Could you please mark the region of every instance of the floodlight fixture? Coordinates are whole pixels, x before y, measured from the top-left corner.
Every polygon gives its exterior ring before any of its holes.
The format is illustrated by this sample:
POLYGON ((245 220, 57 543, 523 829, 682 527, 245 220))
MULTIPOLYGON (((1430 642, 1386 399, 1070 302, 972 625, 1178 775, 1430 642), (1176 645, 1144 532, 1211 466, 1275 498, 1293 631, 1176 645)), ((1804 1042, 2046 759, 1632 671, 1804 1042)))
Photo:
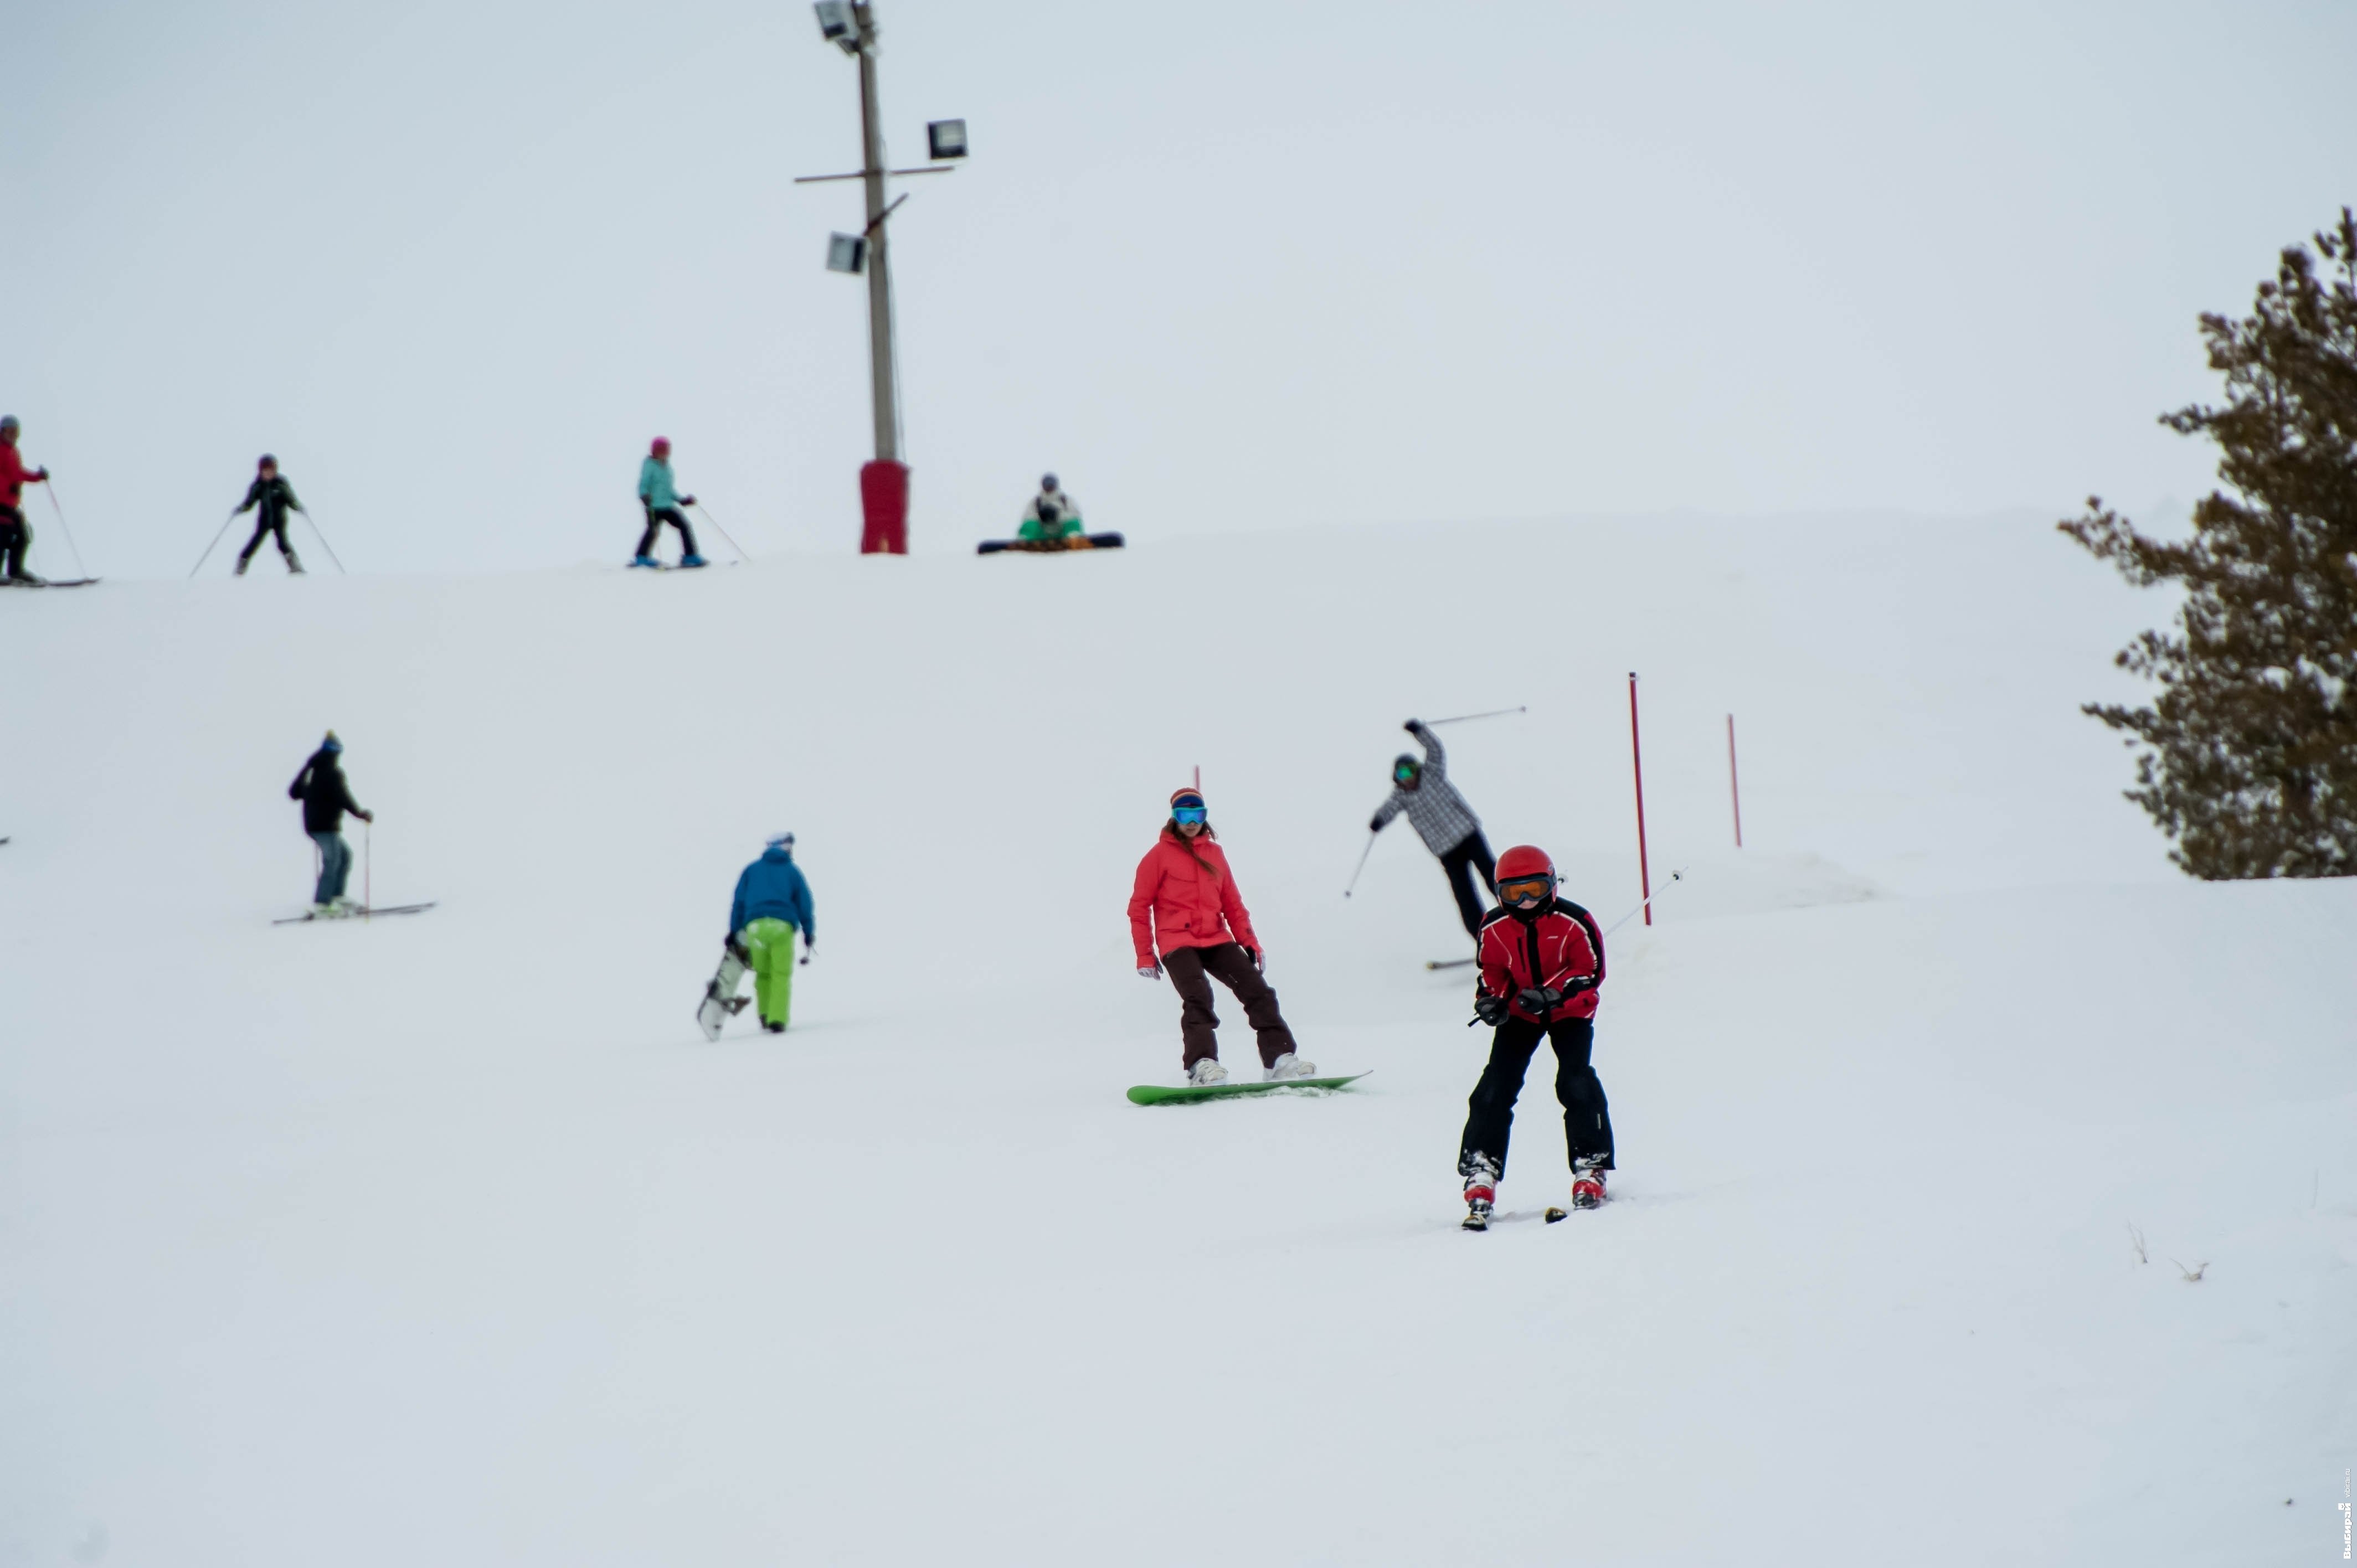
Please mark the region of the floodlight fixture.
POLYGON ((861 274, 865 269, 867 242, 865 236, 834 232, 830 237, 826 263, 828 270, 851 274, 861 274))
POLYGON ((969 155, 965 122, 961 118, 929 123, 927 127, 931 157, 936 161, 962 158, 969 155))
POLYGON ((858 36, 849 0, 817 0, 814 8, 823 38, 834 43, 847 54, 856 54, 858 48, 858 36))

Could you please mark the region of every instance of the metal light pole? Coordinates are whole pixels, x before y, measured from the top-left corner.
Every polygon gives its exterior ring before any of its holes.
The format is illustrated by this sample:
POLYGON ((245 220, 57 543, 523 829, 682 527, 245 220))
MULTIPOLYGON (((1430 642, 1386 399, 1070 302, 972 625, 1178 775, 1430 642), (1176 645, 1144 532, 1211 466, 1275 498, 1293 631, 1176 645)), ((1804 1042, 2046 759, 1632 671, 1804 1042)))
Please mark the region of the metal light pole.
MULTIPOLYGON (((887 200, 886 176, 951 172, 955 165, 938 161, 925 167, 895 170, 885 167, 876 59, 877 31, 871 0, 821 0, 814 5, 823 37, 858 59, 863 166, 858 173, 802 177, 796 184, 857 178, 863 182, 866 221, 860 236, 834 235, 830 247, 830 269, 867 274, 874 456, 860 471, 863 553, 906 553, 909 469, 901 460, 892 297, 888 262, 888 220, 905 199, 887 200)), ((929 125, 929 148, 935 160, 962 158, 967 153, 963 121, 943 121, 929 125)))

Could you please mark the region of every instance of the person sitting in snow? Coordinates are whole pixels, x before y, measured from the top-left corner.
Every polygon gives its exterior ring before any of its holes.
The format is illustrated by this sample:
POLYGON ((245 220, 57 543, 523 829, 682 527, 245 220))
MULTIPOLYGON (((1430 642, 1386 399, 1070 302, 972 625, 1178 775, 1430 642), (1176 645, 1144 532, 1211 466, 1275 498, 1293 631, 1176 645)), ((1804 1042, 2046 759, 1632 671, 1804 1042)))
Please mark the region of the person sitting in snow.
POLYGON ((1539 1040, 1549 1040, 1557 1058, 1556 1095, 1563 1108, 1576 1209, 1598 1208, 1605 1199, 1605 1173, 1614 1168, 1613 1138, 1605 1092, 1591 1065, 1593 1025, 1605 971, 1603 935, 1587 909, 1557 896, 1557 878, 1549 855, 1533 845, 1510 848, 1498 859, 1495 871, 1501 907, 1489 912, 1480 928, 1475 1011, 1480 1021, 1495 1026, 1491 1055, 1470 1099, 1458 1156, 1469 1230, 1486 1230, 1505 1164, 1515 1101, 1539 1040))
POLYGON ((796 837, 790 831, 769 837, 762 855, 741 872, 733 897, 727 946, 756 976, 756 1001, 765 1030, 782 1034, 789 1021, 796 931, 802 932, 804 952, 800 961, 806 963, 814 942, 813 903, 806 879, 791 858, 796 837))
POLYGON ((1017 537, 1027 542, 1053 542, 1066 540, 1082 532, 1082 523, 1078 505, 1061 490, 1056 475, 1049 473, 1042 476, 1039 493, 1031 499, 1017 537))

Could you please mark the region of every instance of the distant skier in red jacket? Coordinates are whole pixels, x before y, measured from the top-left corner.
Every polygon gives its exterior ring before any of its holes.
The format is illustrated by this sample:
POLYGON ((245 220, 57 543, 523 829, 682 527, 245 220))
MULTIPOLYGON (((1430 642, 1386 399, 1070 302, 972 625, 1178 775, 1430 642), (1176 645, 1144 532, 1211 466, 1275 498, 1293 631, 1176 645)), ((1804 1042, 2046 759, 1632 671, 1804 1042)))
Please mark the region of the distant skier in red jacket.
POLYGON ((46 482, 49 475, 45 467, 27 471, 17 449, 20 424, 16 415, 0 416, 0 582, 14 581, 38 586, 42 580, 26 571, 23 560, 32 534, 22 510, 21 487, 27 482, 46 482))
POLYGON ((1550 857, 1534 846, 1515 846, 1498 857, 1495 873, 1501 904, 1481 924, 1475 1009, 1480 1021, 1496 1026, 1491 1054, 1469 1103, 1458 1161, 1469 1209, 1465 1228, 1486 1230, 1505 1164, 1515 1101, 1539 1040, 1548 1039, 1557 1058, 1556 1095, 1564 1109, 1575 1208, 1594 1208, 1605 1199, 1604 1173, 1614 1168, 1613 1142, 1605 1092, 1590 1063, 1594 1019, 1605 971, 1603 937, 1589 911, 1556 895, 1557 880, 1550 857))
POLYGON ((1210 978, 1215 976, 1236 994, 1254 1029, 1266 1080, 1313 1077, 1316 1065, 1299 1058, 1275 994, 1264 979, 1265 955, 1198 790, 1184 788, 1171 796, 1169 821, 1138 866, 1128 908, 1139 976, 1157 980, 1166 971, 1182 999, 1182 1062, 1192 1084, 1218 1084, 1229 1077, 1217 1057, 1216 1017, 1210 978))

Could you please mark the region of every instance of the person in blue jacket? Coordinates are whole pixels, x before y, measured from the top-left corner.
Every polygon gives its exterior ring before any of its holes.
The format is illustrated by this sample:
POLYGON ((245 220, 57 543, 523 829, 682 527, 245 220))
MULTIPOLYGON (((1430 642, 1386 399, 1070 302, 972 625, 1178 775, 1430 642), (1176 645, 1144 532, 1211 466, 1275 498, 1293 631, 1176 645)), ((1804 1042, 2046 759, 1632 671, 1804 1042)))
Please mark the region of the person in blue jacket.
POLYGON ((796 930, 802 933, 804 950, 801 962, 807 963, 814 942, 813 898, 807 883, 792 858, 794 834, 783 832, 768 839, 763 855, 745 868, 737 884, 731 909, 729 944, 756 975, 756 998, 764 1027, 771 1033, 784 1032, 789 1020, 796 930))
POLYGON ((657 436, 640 467, 638 490, 647 522, 632 566, 652 568, 661 565, 654 553, 662 528, 667 523, 678 529, 683 545, 682 568, 700 568, 708 564, 699 553, 683 508, 695 504, 694 495, 678 495, 670 466, 671 442, 657 436))

